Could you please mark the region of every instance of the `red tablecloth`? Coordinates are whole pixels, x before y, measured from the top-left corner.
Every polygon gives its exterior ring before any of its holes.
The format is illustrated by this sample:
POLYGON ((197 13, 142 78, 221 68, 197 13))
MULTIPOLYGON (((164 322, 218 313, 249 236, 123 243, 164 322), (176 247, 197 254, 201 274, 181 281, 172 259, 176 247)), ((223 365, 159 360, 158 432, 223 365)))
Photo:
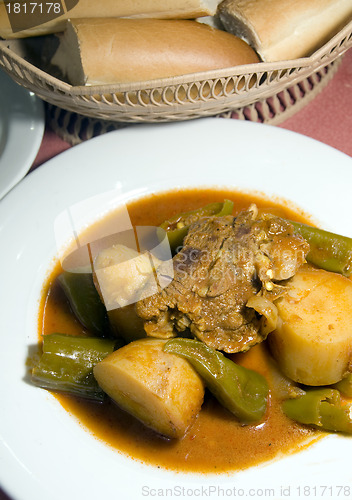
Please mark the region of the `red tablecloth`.
MULTIPOLYGON (((352 49, 344 57, 342 63, 334 77, 316 98, 293 116, 282 123, 280 127, 300 133, 325 143, 347 154, 352 157, 352 49)), ((45 132, 41 147, 32 168, 37 168, 54 156, 71 147, 68 143, 60 138, 48 128, 45 132)), ((4 493, 0 490, 0 500, 13 500, 4 493)))
POLYGON ((292 117, 280 125, 283 128, 294 131, 318 140, 352 156, 352 49, 343 57, 342 64, 337 73, 322 92, 310 103, 292 117))

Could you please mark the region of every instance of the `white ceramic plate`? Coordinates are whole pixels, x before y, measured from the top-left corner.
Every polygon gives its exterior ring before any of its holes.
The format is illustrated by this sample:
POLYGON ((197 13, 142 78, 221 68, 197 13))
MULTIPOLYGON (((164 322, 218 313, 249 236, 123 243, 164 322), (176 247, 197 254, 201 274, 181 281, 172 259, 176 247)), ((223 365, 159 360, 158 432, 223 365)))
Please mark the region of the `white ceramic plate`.
POLYGON ((21 87, 12 80, 4 71, 0 70, 0 186, 0 199, 24 177, 30 168, 37 154, 42 140, 44 129, 44 109, 42 101, 32 93, 21 87))
POLYGON ((4 489, 16 500, 87 500, 106 499, 139 500, 148 497, 204 497, 217 498, 243 496, 258 498, 351 498, 351 438, 331 435, 302 452, 237 474, 207 476, 167 472, 130 460, 97 440, 66 412, 48 392, 31 386, 24 380, 27 349, 37 341, 36 324, 40 289, 57 249, 55 233, 64 235, 57 245, 62 244, 66 235, 57 231, 58 214, 75 214, 79 229, 98 216, 91 209, 98 199, 99 215, 120 200, 175 187, 209 185, 254 189, 292 200, 327 227, 352 237, 352 219, 350 213, 350 187, 352 183, 352 160, 340 152, 305 137, 266 125, 218 119, 207 119, 179 124, 140 126, 109 133, 63 153, 32 173, 3 199, 0 205, 0 274, 1 278, 0 301, 0 481, 4 489), (89 200, 87 209, 79 210, 81 200, 89 200), (20 202, 26 199, 26 210, 20 202))

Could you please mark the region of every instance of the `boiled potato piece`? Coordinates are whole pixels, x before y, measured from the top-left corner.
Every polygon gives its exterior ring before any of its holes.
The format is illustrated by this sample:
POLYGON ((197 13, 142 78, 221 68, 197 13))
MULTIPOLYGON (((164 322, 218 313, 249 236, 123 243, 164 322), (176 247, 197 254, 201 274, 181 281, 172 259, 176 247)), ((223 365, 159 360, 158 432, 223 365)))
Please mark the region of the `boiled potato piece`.
MULTIPOLYGON (((108 311, 128 305, 136 302, 141 298, 143 289, 147 282, 149 282, 155 270, 155 262, 160 266, 160 262, 155 259, 152 261, 148 252, 140 253, 135 250, 119 244, 103 249, 97 256, 94 261, 94 272, 98 290, 108 311)), ((153 292, 157 292, 156 283, 153 292)))
POLYGON ((130 342, 146 336, 142 319, 138 317, 135 311, 135 304, 143 295, 143 290, 147 282, 152 281, 151 294, 157 292, 157 285, 153 278, 153 274, 156 266, 160 265, 160 261, 146 252, 140 253, 121 244, 116 244, 101 251, 94 260, 94 279, 95 285, 106 307, 111 327, 117 336, 123 337, 126 342, 130 342))
POLYGON ((171 438, 181 438, 193 422, 201 407, 204 395, 204 388, 202 380, 187 361, 175 355, 164 352, 163 347, 166 341, 157 339, 142 339, 130 343, 111 354, 95 366, 94 375, 100 386, 118 405, 148 426, 161 434, 171 438))
POLYGON ((338 274, 303 266, 290 281, 287 295, 281 298, 276 302, 279 318, 276 330, 270 334, 268 339, 272 353, 283 373, 294 381, 307 385, 318 386, 332 384, 342 379, 348 370, 352 352, 352 281, 338 274))

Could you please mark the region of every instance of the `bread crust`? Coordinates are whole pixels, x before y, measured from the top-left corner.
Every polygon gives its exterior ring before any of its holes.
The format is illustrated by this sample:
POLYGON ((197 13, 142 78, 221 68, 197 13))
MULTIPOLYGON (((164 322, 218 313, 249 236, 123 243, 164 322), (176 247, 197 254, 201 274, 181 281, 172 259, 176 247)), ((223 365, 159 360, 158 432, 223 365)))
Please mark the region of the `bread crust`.
POLYGON ((98 0, 79 0, 76 6, 67 12, 65 7, 65 14, 53 20, 29 29, 14 33, 11 27, 5 7, 5 0, 0 0, 0 37, 7 39, 42 35, 64 31, 67 19, 106 17, 160 18, 161 19, 194 19, 198 17, 209 16, 213 16, 216 12, 220 0, 98 0))
POLYGON ((52 62, 66 74, 72 85, 94 85, 114 83, 128 83, 182 75, 245 64, 256 63, 259 59, 255 52, 244 41, 230 34, 191 20, 119 19, 83 19, 79 20, 71 20, 52 62))
POLYGON ((218 12, 226 30, 241 36, 254 47, 263 60, 269 62, 294 59, 310 55, 327 41, 352 18, 352 0, 228 0, 224 0, 219 6, 218 12))

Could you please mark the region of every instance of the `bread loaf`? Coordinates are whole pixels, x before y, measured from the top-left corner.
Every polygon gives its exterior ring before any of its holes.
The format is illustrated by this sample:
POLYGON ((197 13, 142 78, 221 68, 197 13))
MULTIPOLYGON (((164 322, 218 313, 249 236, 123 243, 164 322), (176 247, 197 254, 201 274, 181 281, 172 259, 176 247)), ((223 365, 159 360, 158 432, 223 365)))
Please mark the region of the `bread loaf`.
POLYGON ((255 52, 243 41, 231 34, 191 20, 123 19, 101 19, 91 19, 71 20, 61 40, 59 47, 52 60, 52 64, 58 67, 72 85, 92 85, 135 82, 175 76, 258 62, 259 60, 255 52))
MULTIPOLYGON (((20 38, 41 35, 63 31, 67 19, 103 17, 124 17, 147 18, 176 19, 192 19, 203 16, 213 16, 216 12, 218 4, 220 0, 98 0, 69 0, 63 0, 62 2, 65 13, 47 22, 16 32, 12 29, 7 13, 5 5, 9 0, 0 0, 0 37, 5 38, 20 38), (70 4, 77 4, 70 9, 70 4)), ((32 10, 35 9, 34 3, 27 7, 32 10)), ((28 15, 29 9, 26 15, 29 19, 33 17, 28 15)), ((39 5, 36 11, 39 12, 39 5)), ((16 23, 16 16, 13 17, 16 23)))
POLYGON ((352 0, 224 0, 219 6, 218 10, 220 18, 226 30, 244 38, 254 48, 264 61, 268 62, 294 59, 309 55, 321 46, 345 24, 352 18, 352 0))

